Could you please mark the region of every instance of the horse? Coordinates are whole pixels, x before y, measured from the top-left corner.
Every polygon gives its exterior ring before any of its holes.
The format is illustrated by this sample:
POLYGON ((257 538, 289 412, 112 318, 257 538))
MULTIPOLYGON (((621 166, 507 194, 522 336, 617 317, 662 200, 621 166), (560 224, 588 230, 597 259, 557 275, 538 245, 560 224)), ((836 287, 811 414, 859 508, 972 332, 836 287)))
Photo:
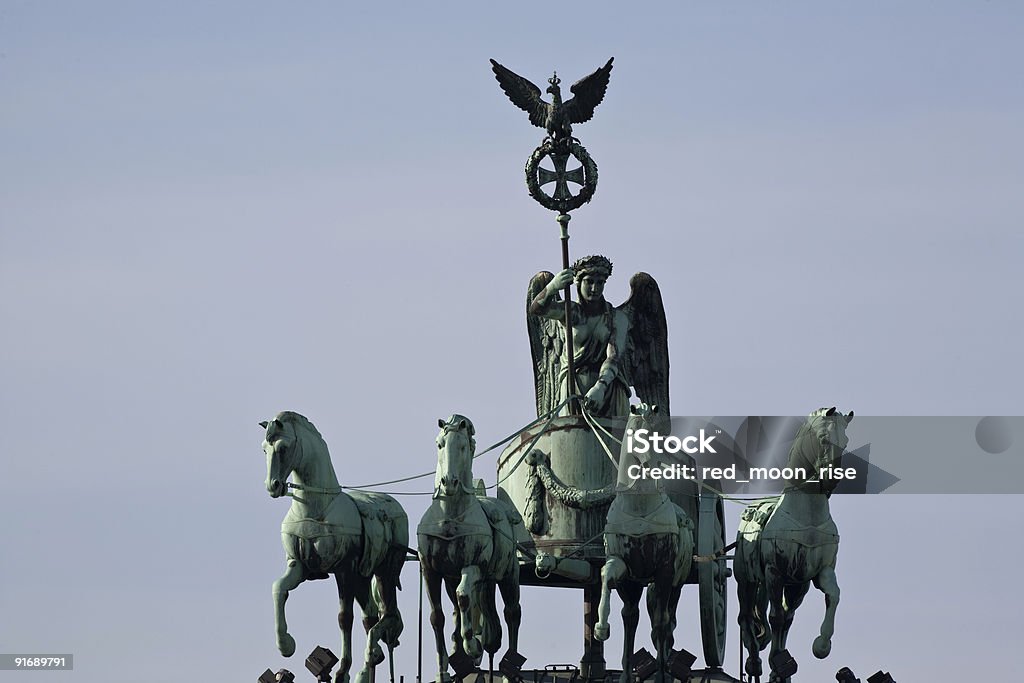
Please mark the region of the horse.
POLYGON ((495 605, 495 587, 499 588, 504 605, 503 613, 509 636, 509 654, 517 654, 518 634, 521 618, 519 572, 516 538, 523 534, 522 519, 516 510, 506 502, 480 495, 472 488, 472 463, 475 451, 474 426, 468 418, 454 413, 448 420, 438 419, 440 431, 436 439, 438 463, 432 502, 417 528, 418 551, 431 609, 430 621, 435 637, 439 682, 451 680, 448 671, 450 658, 459 678, 468 667, 461 662, 471 660, 476 666, 485 650, 489 655, 493 672, 493 655, 501 646, 501 628, 495 605), (444 639, 444 616, 441 600, 442 582, 455 608, 452 655, 447 654, 444 639))
MULTIPOLYGON (((614 587, 623 603, 622 614, 624 633, 621 683, 629 683, 633 650, 639 618, 639 601, 647 585, 647 606, 652 628, 652 640, 657 652, 656 682, 671 681, 673 677, 667 672, 674 645, 675 614, 682 587, 690 571, 693 558, 693 523, 683 510, 673 503, 656 480, 636 477, 629 474, 631 466, 649 467, 650 455, 634 453, 628 448, 628 440, 624 439, 619 458, 618 491, 609 509, 604 535, 606 561, 601 571, 601 595, 594 635, 600 642, 609 638, 610 589, 614 587)), ((631 414, 626 427, 627 431, 655 427, 658 407, 641 404, 630 408, 631 414)))
POLYGON ((759 683, 762 669, 759 653, 770 643, 771 683, 788 683, 798 666, 786 648, 786 639, 796 611, 808 591, 811 582, 824 593, 826 610, 819 634, 815 639, 811 650, 819 660, 829 655, 840 593, 835 570, 840 535, 829 511, 828 499, 839 480, 827 475, 827 469, 838 466, 847 443, 846 428, 853 418, 853 411, 846 416, 832 408, 814 411, 798 431, 789 454, 788 466, 794 473, 778 499, 751 505, 744 511, 737 536, 734 571, 738 586, 740 639, 748 652, 744 670, 755 681, 759 683), (768 624, 763 622, 768 611, 768 624))
POLYGON ((259 425, 267 431, 262 445, 267 457, 266 489, 273 499, 287 494, 290 487, 297 490, 280 529, 286 556, 286 571, 273 585, 278 650, 286 657, 293 655, 297 644, 288 632, 284 609, 289 593, 305 580, 322 579, 335 575, 340 600, 339 623, 342 634, 342 651, 334 683, 348 683, 351 664, 352 600, 359 602, 368 636, 363 667, 356 677, 357 683, 370 683, 374 668, 385 659, 379 643, 383 640, 391 653, 403 629, 396 591, 400 589, 400 574, 409 547, 408 517, 396 500, 387 495, 365 492, 342 493, 324 439, 309 420, 296 412, 286 411, 259 425))

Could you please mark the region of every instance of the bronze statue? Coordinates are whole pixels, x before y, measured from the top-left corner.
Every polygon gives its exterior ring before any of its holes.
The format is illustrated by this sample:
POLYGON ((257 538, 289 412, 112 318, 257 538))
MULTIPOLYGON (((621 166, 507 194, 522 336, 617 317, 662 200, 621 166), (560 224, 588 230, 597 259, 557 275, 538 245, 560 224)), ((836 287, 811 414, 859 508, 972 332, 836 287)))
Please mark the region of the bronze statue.
POLYGON ((661 406, 662 416, 669 417, 667 325, 660 290, 654 279, 646 273, 638 273, 630 280, 631 296, 623 305, 614 308, 603 296, 604 285, 612 270, 612 262, 601 255, 580 258, 573 266, 554 275, 544 270, 531 279, 528 290, 528 328, 534 367, 537 415, 547 414, 572 394, 584 396, 584 407, 596 416, 625 416, 629 414, 630 386, 634 388, 640 401, 661 406), (565 307, 557 292, 575 280, 579 301, 570 303, 573 332, 574 388, 569 387, 567 350, 565 346, 565 307))
POLYGON ((756 682, 760 680, 762 669, 759 653, 771 642, 769 661, 772 683, 788 683, 797 669, 797 664, 786 648, 786 639, 796 611, 813 583, 825 596, 825 617, 811 650, 818 659, 829 655, 840 592, 835 570, 840 535, 830 514, 828 498, 840 480, 827 476, 831 469, 839 466, 848 441, 846 431, 854 412, 844 415, 833 408, 814 411, 800 429, 791 448, 787 467, 795 472, 780 498, 751 505, 744 511, 737 537, 734 571, 737 583, 741 640, 748 653, 744 671, 756 682))
POLYGON ((368 631, 363 667, 357 677, 358 683, 370 683, 374 668, 385 658, 378 642, 383 641, 391 651, 397 644, 403 628, 396 592, 400 587, 400 574, 407 553, 409 532, 407 514, 393 498, 384 494, 365 492, 344 493, 339 485, 325 441, 316 428, 306 417, 291 411, 283 411, 271 420, 259 423, 266 430, 263 446, 267 459, 266 491, 274 498, 286 495, 289 488, 297 490, 280 530, 287 560, 285 574, 273 584, 278 649, 285 658, 294 654, 296 642, 288 632, 285 616, 285 603, 290 592, 304 581, 335 576, 340 600, 339 622, 342 632, 342 651, 334 683, 348 683, 351 664, 351 636, 353 620, 353 600, 358 601, 363 613, 363 625, 368 631))
POLYGON ((515 105, 528 113, 532 124, 546 129, 553 142, 568 141, 572 136, 572 123, 583 123, 591 119, 598 104, 603 100, 608 84, 614 58, 610 58, 605 65, 572 85, 570 89, 574 97, 563 103, 561 98, 560 81, 556 74, 548 80, 549 86, 545 91, 552 96, 552 103, 541 100, 541 91, 536 85, 491 59, 492 68, 502 89, 515 105))
MULTIPOLYGON (((618 491, 608 512, 604 536, 606 560, 601 572, 602 589, 595 634, 599 641, 609 638, 610 589, 615 588, 623 602, 622 616, 624 632, 621 683, 629 683, 635 635, 639 620, 639 602, 646 585, 652 640, 657 652, 655 683, 672 682, 673 678, 668 671, 668 663, 673 651, 676 610, 682 587, 690 571, 694 547, 694 524, 685 512, 671 501, 659 482, 652 479, 633 479, 626 475, 630 465, 647 465, 647 458, 630 452, 624 440, 620 451, 618 491)), ((642 404, 633 407, 626 429, 651 428, 659 407, 642 404)))
MULTIPOLYGON (((516 537, 522 533, 520 515, 511 505, 498 499, 485 497, 473 488, 472 465, 475 448, 474 427, 468 418, 455 413, 448 420, 438 419, 440 430, 436 440, 438 459, 433 500, 417 528, 420 563, 431 609, 430 622, 434 632, 438 667, 438 683, 449 681, 449 660, 479 660, 484 650, 492 657, 501 645, 501 628, 495 605, 495 587, 501 592, 509 640, 509 654, 517 654, 521 609, 516 537), (444 612, 441 600, 442 583, 455 608, 454 650, 449 657, 444 640, 444 612)), ((465 674, 456 668, 459 678, 465 674)))

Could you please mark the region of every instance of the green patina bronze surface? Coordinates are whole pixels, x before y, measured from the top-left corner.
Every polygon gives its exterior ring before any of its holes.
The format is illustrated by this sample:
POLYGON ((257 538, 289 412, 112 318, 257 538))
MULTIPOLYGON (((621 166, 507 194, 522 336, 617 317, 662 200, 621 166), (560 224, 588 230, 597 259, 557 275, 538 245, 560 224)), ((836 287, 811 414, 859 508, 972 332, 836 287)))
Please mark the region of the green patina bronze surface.
POLYGON ((534 370, 537 413, 543 416, 562 403, 570 394, 568 354, 572 352, 575 393, 585 396, 584 405, 593 416, 624 417, 629 414, 630 387, 642 402, 660 406, 663 418, 669 415, 669 369, 667 324, 660 290, 655 280, 647 273, 638 273, 630 279, 631 295, 624 304, 615 307, 604 298, 604 286, 612 271, 612 263, 604 256, 588 256, 576 261, 572 268, 564 269, 556 275, 543 270, 530 280, 527 296, 527 320, 534 370), (572 351, 566 345, 565 306, 557 293, 572 282, 576 283, 579 302, 569 304, 572 332, 572 351))
POLYGON ((437 437, 437 461, 433 500, 417 528, 417 538, 421 569, 431 608, 430 622, 434 632, 439 682, 450 680, 449 663, 453 664, 459 677, 464 675, 465 662, 478 663, 484 651, 492 658, 501 645, 502 633, 495 602, 495 588, 501 593, 509 641, 506 657, 518 654, 518 634, 521 615, 518 559, 515 539, 521 535, 522 520, 515 508, 505 502, 483 496, 483 489, 474 485, 472 463, 475 450, 475 429, 469 418, 456 414, 445 420, 438 420, 440 431, 437 437), (442 586, 454 604, 453 650, 449 655, 445 643, 442 586))
POLYGON ((835 570, 839 541, 838 529, 830 514, 828 499, 839 480, 818 478, 816 474, 824 468, 838 467, 847 444, 846 428, 853 418, 853 411, 844 416, 833 408, 813 412, 797 435, 790 452, 788 467, 809 473, 806 478, 789 480, 783 494, 777 499, 751 505, 744 511, 738 533, 734 569, 740 606, 739 621, 742 642, 748 654, 744 669, 751 677, 759 677, 763 671, 759 652, 770 644, 769 663, 772 683, 788 683, 797 669, 796 661, 786 648, 787 636, 796 611, 813 583, 825 594, 825 613, 818 637, 813 642, 812 653, 822 659, 829 654, 840 593, 835 570))
MULTIPOLYGON (((609 638, 610 590, 615 587, 623 603, 623 646, 621 683, 629 683, 631 665, 639 616, 639 601, 646 586, 648 612, 657 665, 654 677, 655 683, 672 682, 667 663, 673 652, 676 610, 682 587, 690 571, 694 546, 692 521, 683 510, 674 504, 657 481, 644 479, 629 488, 619 490, 608 512, 604 536, 606 560, 601 572, 601 595, 595 634, 600 641, 609 638)), ((654 428, 658 407, 642 404, 634 409, 626 429, 654 428)), ((638 462, 637 456, 629 451, 624 440, 619 455, 619 473, 638 462)))
POLYGON ((358 675, 357 683, 370 683, 375 666, 385 659, 379 643, 383 641, 391 651, 397 644, 403 628, 396 592, 400 587, 400 573, 406 557, 409 535, 407 514, 391 496, 366 492, 342 493, 324 438, 307 418, 290 410, 259 424, 266 430, 263 446, 267 459, 266 489, 273 498, 292 494, 292 503, 282 523, 281 535, 286 555, 286 573, 273 584, 273 592, 278 649, 286 657, 293 655, 297 645, 287 629, 284 606, 290 592, 304 581, 335 576, 340 600, 339 623, 342 633, 342 650, 335 683, 347 683, 352 662, 351 639, 354 600, 361 606, 364 627, 368 630, 364 664, 358 675))

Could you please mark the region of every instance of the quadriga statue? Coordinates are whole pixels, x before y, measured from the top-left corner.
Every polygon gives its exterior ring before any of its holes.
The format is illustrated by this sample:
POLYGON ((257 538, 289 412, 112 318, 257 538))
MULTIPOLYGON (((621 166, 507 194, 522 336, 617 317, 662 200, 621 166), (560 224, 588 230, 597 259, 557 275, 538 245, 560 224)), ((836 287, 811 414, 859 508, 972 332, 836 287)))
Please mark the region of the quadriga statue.
POLYGON ((290 592, 304 581, 335 576, 340 600, 339 623, 342 634, 342 650, 335 683, 347 683, 352 662, 351 641, 354 599, 360 606, 368 636, 364 664, 357 677, 357 683, 370 683, 372 670, 385 659, 379 643, 383 641, 391 651, 397 646, 403 626, 395 592, 400 588, 400 574, 408 549, 409 534, 407 514, 391 496, 366 492, 342 493, 324 438, 306 417, 288 410, 260 424, 266 430, 263 446, 267 459, 266 490, 274 498, 292 494, 292 504, 282 523, 281 534, 286 556, 286 571, 273 585, 278 650, 287 658, 293 654, 297 645, 287 629, 284 606, 290 592))

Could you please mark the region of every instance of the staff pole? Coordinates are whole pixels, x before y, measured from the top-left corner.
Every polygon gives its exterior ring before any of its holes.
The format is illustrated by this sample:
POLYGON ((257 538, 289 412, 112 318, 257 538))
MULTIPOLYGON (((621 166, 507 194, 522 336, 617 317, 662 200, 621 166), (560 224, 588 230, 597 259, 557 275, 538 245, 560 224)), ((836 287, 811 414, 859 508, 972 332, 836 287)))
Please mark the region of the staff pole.
MULTIPOLYGON (((564 301, 564 312, 566 337, 567 375, 566 385, 568 396, 576 395, 576 382, 574 360, 573 330, 571 312, 571 281, 565 288, 563 293, 564 301)), ((568 213, 560 212, 556 218, 560 229, 563 270, 570 268, 569 253, 569 241, 568 224, 571 218, 568 213)), ((568 404, 569 415, 579 415, 579 407, 576 399, 571 399, 568 404)))

